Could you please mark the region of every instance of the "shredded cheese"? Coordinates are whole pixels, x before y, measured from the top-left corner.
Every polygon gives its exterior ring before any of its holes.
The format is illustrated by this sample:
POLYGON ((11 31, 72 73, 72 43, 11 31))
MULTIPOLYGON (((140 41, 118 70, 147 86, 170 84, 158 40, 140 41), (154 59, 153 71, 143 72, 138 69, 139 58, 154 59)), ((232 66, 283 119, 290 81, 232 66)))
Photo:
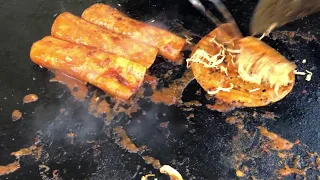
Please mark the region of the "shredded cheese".
POLYGON ((148 180, 149 177, 155 177, 155 174, 149 174, 147 175, 143 176, 142 175, 141 180, 148 180))
POLYGON ((305 80, 308 81, 310 81, 312 77, 313 73, 307 70, 305 71, 309 74, 307 75, 305 80))
POLYGON ((310 81, 312 77, 313 73, 307 70, 305 71, 307 72, 299 72, 295 70, 294 73, 294 74, 299 75, 305 76, 306 74, 306 76, 305 80, 308 81, 310 81))
MULTIPOLYGON (((281 86, 287 86, 291 82, 289 75, 294 70, 296 66, 292 63, 288 61, 283 61, 286 59, 281 57, 274 60, 277 62, 270 63, 270 56, 265 56, 259 57, 258 54, 255 56, 253 56, 251 51, 243 50, 245 46, 240 49, 229 49, 222 44, 216 41, 215 37, 208 41, 216 44, 220 48, 219 52, 214 55, 209 54, 204 50, 199 48, 195 51, 191 57, 187 59, 187 67, 190 67, 190 62, 194 63, 198 63, 202 64, 204 68, 214 68, 226 74, 226 76, 229 76, 228 69, 223 64, 223 63, 227 56, 227 52, 231 57, 231 63, 238 66, 238 70, 239 76, 242 80, 252 83, 260 84, 264 82, 269 84, 271 88, 273 88, 276 93, 281 86), (236 53, 238 55, 236 63, 233 61, 236 53)), ((229 92, 233 88, 232 84, 231 87, 227 88, 219 87, 212 91, 208 91, 208 94, 213 95, 220 91, 229 92)), ((257 46, 261 46, 261 42, 252 40, 248 44, 256 42, 257 46)), ((257 91, 257 89, 251 90, 249 91, 252 92, 257 91)), ((223 44, 230 43, 230 42, 226 42, 223 44)))
POLYGON ((235 56, 230 53, 240 53, 240 50, 235 50, 226 48, 223 44, 232 44, 233 46, 233 40, 230 40, 230 42, 226 42, 222 44, 218 43, 215 39, 215 37, 209 41, 217 45, 220 49, 218 53, 214 55, 212 55, 206 52, 205 50, 199 49, 196 50, 191 57, 186 60, 187 62, 187 67, 190 67, 190 62, 202 64, 204 68, 214 68, 219 70, 229 76, 228 71, 228 69, 224 66, 221 65, 225 60, 227 55, 226 52, 229 52, 231 56, 231 61, 234 65, 235 64, 233 60, 235 56), (219 64, 221 66, 219 68, 219 64))
POLYGON ((168 165, 163 165, 160 169, 160 173, 169 175, 170 177, 170 179, 175 180, 183 180, 183 179, 180 173, 175 169, 168 165))
POLYGON ((303 59, 302 62, 304 65, 306 63, 306 59, 303 59))
POLYGON ((221 54, 222 52, 222 50, 217 54, 213 56, 209 54, 205 51, 201 49, 197 49, 195 53, 189 58, 185 61, 187 61, 187 67, 190 67, 190 65, 189 63, 191 62, 203 64, 203 67, 208 68, 218 68, 218 65, 222 63, 226 57, 221 54))
POLYGON ((261 88, 257 88, 249 90, 249 92, 253 92, 261 90, 259 89, 261 88))
POLYGON ((68 62, 71 62, 72 60, 72 58, 68 57, 67 57, 64 59, 68 62))
POLYGON ((226 67, 222 66, 220 66, 221 72, 223 72, 227 75, 225 76, 229 76, 228 73, 228 71, 226 67))
MULTIPOLYGON (((243 80, 248 82, 257 84, 266 83, 270 85, 270 87, 274 89, 274 92, 278 93, 277 92, 281 86, 287 86, 291 82, 289 74, 294 71, 296 65, 292 63, 284 58, 274 58, 272 64, 270 61, 270 56, 263 56, 261 57, 257 54, 252 56, 252 52, 244 49, 240 54, 237 59, 238 71, 239 75, 243 80)), ((255 42, 253 39, 252 42, 250 41, 247 43, 256 43, 258 47, 261 41, 255 42)), ((249 48, 245 46, 241 48, 249 48)))
POLYGON ((305 76, 307 74, 304 72, 299 72, 296 70, 294 70, 294 74, 299 75, 305 76))
POLYGON ((242 171, 238 170, 236 170, 236 176, 239 177, 244 177, 245 175, 242 171))
POLYGON ((259 39, 260 40, 262 40, 266 35, 266 33, 263 33, 259 39))
POLYGON ((186 35, 184 35, 186 39, 186 43, 188 44, 192 44, 191 40, 193 40, 193 38, 186 35))
POLYGON ((230 82, 230 87, 226 88, 221 87, 217 87, 216 90, 212 91, 211 92, 210 90, 206 92, 210 95, 212 95, 217 94, 219 91, 230 92, 230 90, 235 86, 231 83, 230 82))

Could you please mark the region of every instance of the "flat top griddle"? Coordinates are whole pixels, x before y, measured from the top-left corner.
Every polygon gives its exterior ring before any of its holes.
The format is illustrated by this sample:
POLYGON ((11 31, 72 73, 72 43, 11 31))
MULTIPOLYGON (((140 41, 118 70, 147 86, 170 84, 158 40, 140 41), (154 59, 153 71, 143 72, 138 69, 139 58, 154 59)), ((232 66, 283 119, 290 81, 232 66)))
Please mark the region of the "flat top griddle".
MULTIPOLYGON (((236 127, 225 122, 225 118, 232 113, 221 113, 209 110, 204 106, 194 108, 189 112, 180 107, 155 104, 147 100, 140 102, 141 108, 147 115, 136 114, 131 118, 119 116, 111 126, 105 126, 103 121, 94 117, 88 113, 88 103, 75 101, 66 88, 59 83, 49 83, 52 74, 47 70, 40 68, 29 60, 29 51, 32 43, 51 33, 50 29, 56 15, 66 10, 79 16, 84 9, 97 2, 107 3, 117 8, 131 17, 148 22, 156 20, 152 23, 181 35, 187 30, 202 37, 215 27, 191 6, 187 1, 157 0, 121 0, 117 1, 71 0, 67 1, 23 0, 6 1, 0 0, 0 55, 1 59, 0 74, 0 166, 14 162, 16 158, 9 153, 34 144, 35 138, 39 138, 44 150, 49 156, 38 161, 28 156, 20 159, 21 168, 15 172, 5 176, 1 176, 0 179, 42 179, 40 164, 45 164, 51 169, 43 174, 50 179, 54 170, 58 170, 59 176, 64 179, 137 179, 150 172, 157 173, 161 180, 166 178, 144 162, 140 155, 128 152, 122 149, 115 143, 111 128, 121 125, 137 145, 146 145, 152 150, 145 154, 160 159, 161 163, 172 165, 187 179, 236 179, 233 156, 235 152, 235 137, 240 137, 236 127), (31 93, 37 94, 40 98, 36 103, 22 104, 23 97, 31 93), (14 109, 23 111, 23 119, 13 124, 11 114, 14 109), (65 135, 71 132, 76 134, 73 145, 65 135), (169 121, 168 128, 163 128, 159 124, 169 121), (192 112, 195 118, 187 118, 192 112), (62 108, 67 110, 63 113, 59 112, 62 108)), ((257 126, 261 125, 293 142, 298 138, 305 146, 296 147, 293 151, 302 156, 308 151, 312 152, 320 150, 320 120, 319 116, 320 100, 319 72, 320 62, 319 28, 320 16, 316 14, 294 22, 274 31, 265 41, 289 59, 296 62, 300 70, 309 70, 314 73, 311 82, 304 81, 304 77, 298 77, 293 91, 281 101, 266 107, 251 109, 242 109, 238 111, 249 114, 255 111, 259 113, 270 111, 279 116, 276 121, 261 118, 245 122, 245 127, 251 133, 255 132, 257 126), (294 37, 287 35, 292 31, 296 33, 294 37), (301 63, 301 59, 307 59, 306 65, 301 63)), ((236 20, 244 34, 248 34, 250 16, 257 1, 224 1, 236 20)), ((262 155, 246 165, 255 170, 260 178, 275 178, 274 170, 278 168, 276 156, 272 153, 262 155)), ((167 85, 175 79, 180 77, 185 69, 183 65, 173 65, 159 58, 150 70, 151 75, 160 77, 170 69, 176 69, 170 78, 160 78, 160 88, 167 85)), ((194 94, 202 88, 193 80, 186 88, 183 97, 184 101, 203 98, 194 94)), ((243 140, 241 152, 250 153, 259 141, 254 137, 252 140, 243 140)), ((307 175, 314 178, 320 173, 316 170, 309 170, 307 175)), ((295 176, 287 176, 288 180, 295 176)), ((209 5, 214 13, 213 7, 209 5)))

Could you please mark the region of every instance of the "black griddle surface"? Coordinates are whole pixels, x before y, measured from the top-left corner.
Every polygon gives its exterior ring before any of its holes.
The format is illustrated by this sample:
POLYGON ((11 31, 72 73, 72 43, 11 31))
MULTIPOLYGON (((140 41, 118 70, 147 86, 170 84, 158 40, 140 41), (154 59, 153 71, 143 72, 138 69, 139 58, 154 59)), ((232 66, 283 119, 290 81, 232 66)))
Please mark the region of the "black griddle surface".
MULTIPOLYGON (((0 177, 0 179, 41 179, 39 164, 44 164, 51 168, 45 175, 52 177, 53 170, 59 170, 60 177, 64 179, 138 179, 149 172, 156 172, 151 165, 147 165, 138 154, 130 154, 115 144, 109 127, 104 127, 104 122, 92 116, 87 113, 87 103, 74 101, 67 89, 58 83, 49 83, 50 74, 46 69, 41 69, 30 61, 29 52, 32 43, 49 34, 51 27, 56 15, 66 11, 79 15, 84 9, 97 2, 107 3, 136 19, 149 22, 155 20, 154 24, 161 27, 167 28, 177 33, 181 33, 181 26, 203 37, 215 27, 211 24, 186 1, 170 0, 129 0, 110 1, 78 0, 53 1, 41 0, 22 0, 8 1, 0 0, 0 55, 1 59, 0 76, 0 165, 10 164, 16 159, 9 153, 32 145, 36 137, 40 138, 45 150, 49 155, 49 159, 36 161, 31 157, 25 157, 20 160, 21 168, 12 174, 0 177), (28 104, 22 104, 23 97, 30 93, 38 94, 39 99, 36 103, 28 104), (10 115, 15 108, 23 112, 23 119, 13 124, 10 115), (71 132, 77 135, 73 145, 65 135, 71 132), (65 108, 67 113, 60 113, 61 108, 65 108), (99 148, 92 148, 94 144, 98 144, 99 148)), ((204 106, 196 108, 192 112, 196 117, 187 121, 186 117, 190 114, 177 107, 153 104, 149 102, 142 102, 142 109, 148 114, 144 116, 136 116, 132 119, 122 116, 111 126, 123 125, 134 142, 140 145, 146 145, 153 150, 148 154, 161 160, 162 164, 169 164, 175 167, 187 179, 236 179, 232 163, 232 156, 233 137, 238 133, 234 126, 225 123, 225 118, 229 115, 207 110, 204 106), (161 128, 159 124, 169 121, 168 129, 161 128)), ((309 34, 320 39, 319 22, 320 18, 318 14, 289 24, 276 31, 282 31, 287 30, 296 31, 295 43, 288 42, 286 38, 265 38, 266 42, 286 56, 289 60, 295 60, 301 70, 308 69, 314 73, 311 82, 307 82, 301 77, 297 77, 297 82, 292 92, 283 100, 267 107, 254 109, 258 112, 271 111, 281 117, 276 121, 264 121, 246 122, 246 127, 253 129, 258 125, 264 125, 271 131, 275 132, 293 142, 297 138, 308 146, 308 150, 315 151, 320 150, 320 126, 319 115, 320 101, 319 70, 320 46, 317 40, 310 41, 305 39, 309 34), (301 59, 307 59, 307 64, 301 64, 301 59)), ((242 32, 248 32, 250 16, 257 1, 230 1, 225 1, 226 5, 234 16, 242 32)), ((270 160, 261 158, 255 166, 260 170, 262 177, 271 177, 272 171, 270 160)), ((151 72, 159 76, 156 72, 167 71, 172 65, 163 62, 164 65, 151 68, 151 72)), ((243 109, 242 112, 253 112, 253 109, 243 109)), ((162 80, 164 84, 168 84, 171 80, 162 80)), ((180 76, 178 71, 174 76, 180 76)), ((311 177, 316 177, 312 172, 311 177)))

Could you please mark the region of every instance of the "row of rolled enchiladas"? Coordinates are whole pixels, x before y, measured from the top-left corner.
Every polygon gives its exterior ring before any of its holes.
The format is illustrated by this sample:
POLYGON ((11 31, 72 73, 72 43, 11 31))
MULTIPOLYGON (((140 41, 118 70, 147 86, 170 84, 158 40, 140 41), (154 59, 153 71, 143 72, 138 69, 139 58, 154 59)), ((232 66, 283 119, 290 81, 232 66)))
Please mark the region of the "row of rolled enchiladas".
POLYGON ((130 18, 119 11, 105 4, 95 4, 85 10, 80 18, 68 12, 64 12, 57 17, 52 25, 51 36, 47 36, 33 44, 30 54, 31 60, 35 63, 43 67, 53 70, 60 71, 70 76, 82 81, 87 82, 118 98, 127 99, 131 97, 139 88, 142 84, 147 70, 154 62, 158 54, 169 61, 176 62, 182 58, 182 50, 186 44, 186 40, 172 33, 154 26, 130 18))

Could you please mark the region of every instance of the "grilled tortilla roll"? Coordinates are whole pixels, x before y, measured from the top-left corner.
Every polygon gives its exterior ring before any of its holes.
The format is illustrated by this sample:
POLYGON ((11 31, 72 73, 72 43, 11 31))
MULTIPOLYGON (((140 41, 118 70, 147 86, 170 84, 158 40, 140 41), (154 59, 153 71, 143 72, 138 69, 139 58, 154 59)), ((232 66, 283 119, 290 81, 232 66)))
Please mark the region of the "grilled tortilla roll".
POLYGON ((110 53, 108 53, 93 47, 89 47, 75 44, 65 41, 57 39, 51 36, 47 36, 33 44, 30 54, 31 60, 35 63, 46 68, 60 71, 82 81, 87 82, 97 87, 110 94, 123 99, 129 99, 139 88, 142 85, 146 71, 145 67, 137 63, 110 53))
POLYGON ((88 22, 70 13, 66 12, 59 15, 54 22, 51 32, 52 36, 67 41, 75 43, 99 48, 105 51, 118 55, 127 59, 132 60, 148 68, 154 63, 156 57, 158 52, 157 48, 116 33, 105 29, 97 25, 88 22))
MULTIPOLYGON (((212 95, 226 103, 241 107, 254 107, 265 106, 273 102, 279 101, 287 95, 293 88, 295 81, 295 77, 293 71, 295 69, 295 65, 290 62, 269 46, 257 39, 250 37, 243 38, 237 35, 233 30, 233 26, 229 24, 223 24, 201 39, 198 44, 194 47, 191 58, 188 60, 196 80, 208 93, 213 92, 212 95), (278 63, 271 67, 278 69, 275 66, 283 67, 279 77, 284 76, 286 77, 282 79, 277 79, 277 81, 272 83, 280 84, 280 86, 271 85, 271 80, 259 82, 259 83, 250 82, 246 79, 244 80, 239 74, 239 63, 243 63, 243 61, 253 63, 252 67, 257 66, 251 60, 257 62, 262 61, 271 64, 275 62, 278 63), (216 68, 212 68, 204 67, 203 62, 207 62, 208 55, 217 60, 222 58, 222 47, 224 48, 225 56, 223 60, 220 64, 216 60, 216 68), (223 90, 218 91, 219 88, 223 88, 223 90), (250 44, 254 44, 256 46, 250 46, 250 44), (233 51, 241 51, 239 52, 233 53, 233 51), (199 56, 195 56, 197 52, 199 56), (194 62, 198 60, 202 62, 194 62)), ((269 73, 269 78, 276 79, 274 70, 266 69, 269 71, 252 72, 255 73, 269 73)), ((254 69, 260 68, 259 66, 254 69)))
POLYGON ((144 42, 158 48, 160 55, 167 59, 173 61, 178 61, 181 57, 181 52, 186 42, 185 39, 175 35, 172 33, 154 26, 130 18, 125 15, 117 10, 111 7, 104 4, 95 4, 83 11, 82 18, 86 20, 93 23, 120 34, 130 37, 139 41, 144 42))

